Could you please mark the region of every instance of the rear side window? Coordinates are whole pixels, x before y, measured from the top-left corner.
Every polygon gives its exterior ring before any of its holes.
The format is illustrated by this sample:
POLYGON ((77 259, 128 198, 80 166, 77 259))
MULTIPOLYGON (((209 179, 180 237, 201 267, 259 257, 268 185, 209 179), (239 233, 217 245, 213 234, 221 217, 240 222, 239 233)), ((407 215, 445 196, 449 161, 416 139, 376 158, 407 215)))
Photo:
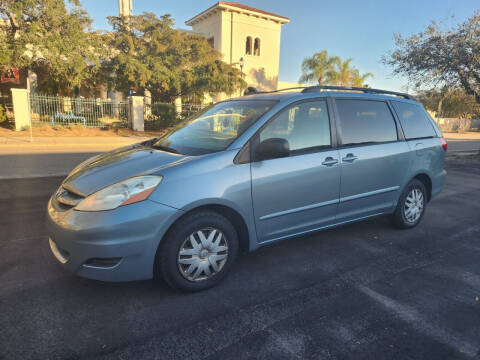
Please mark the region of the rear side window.
POLYGON ((377 143, 395 141, 398 139, 395 121, 387 104, 382 101, 358 100, 347 100, 337 99, 336 103, 339 114, 339 126, 343 145, 350 145, 372 143, 377 143))
POLYGON ((422 138, 429 137, 437 137, 434 129, 421 106, 397 101, 391 101, 399 118, 406 139, 422 138))

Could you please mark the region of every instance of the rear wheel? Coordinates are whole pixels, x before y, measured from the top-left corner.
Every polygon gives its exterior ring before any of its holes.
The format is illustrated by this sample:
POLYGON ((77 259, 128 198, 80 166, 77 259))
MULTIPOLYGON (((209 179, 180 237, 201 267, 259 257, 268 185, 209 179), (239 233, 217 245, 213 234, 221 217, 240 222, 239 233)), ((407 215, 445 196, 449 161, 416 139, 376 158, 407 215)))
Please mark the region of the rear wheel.
POLYGON ((238 252, 238 237, 235 229, 228 219, 217 213, 210 211, 200 211, 184 218, 173 227, 162 241, 160 250, 157 255, 156 272, 161 274, 167 283, 175 289, 183 291, 199 291, 214 286, 224 278, 231 267, 238 252))
POLYGON ((394 213, 391 217, 392 222, 395 227, 403 229, 414 228, 421 220, 425 211, 427 203, 426 187, 419 179, 413 179, 407 186, 400 197, 397 207, 394 213))

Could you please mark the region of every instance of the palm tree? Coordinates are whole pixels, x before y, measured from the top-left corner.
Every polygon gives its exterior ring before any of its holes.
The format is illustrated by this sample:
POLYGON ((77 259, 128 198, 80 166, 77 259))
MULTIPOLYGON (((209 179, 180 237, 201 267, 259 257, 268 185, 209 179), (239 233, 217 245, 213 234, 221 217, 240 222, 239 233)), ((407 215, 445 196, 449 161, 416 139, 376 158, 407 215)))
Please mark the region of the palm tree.
POLYGON ((369 87, 367 86, 369 85, 365 84, 365 80, 371 77, 372 78, 375 76, 371 73, 366 73, 362 75, 360 75, 360 73, 358 69, 355 69, 354 77, 353 77, 352 81, 351 86, 356 87, 369 87))
POLYGON ((350 58, 344 61, 338 58, 335 62, 335 66, 334 73, 332 78, 332 82, 336 85, 341 86, 350 86, 351 83, 354 76, 354 69, 350 66, 352 59, 350 58))
POLYGON ((333 72, 332 81, 335 85, 344 86, 363 87, 366 79, 370 77, 374 77, 372 73, 366 73, 362 75, 360 74, 359 70, 351 66, 352 59, 349 58, 344 61, 338 59, 335 63, 335 67, 333 72))
POLYGON ((334 74, 334 64, 340 59, 334 56, 332 57, 329 56, 327 51, 323 49, 323 51, 315 53, 312 57, 306 58, 303 61, 301 66, 302 68, 302 75, 299 80, 300 83, 305 83, 318 82, 319 86, 329 82, 334 74))
POLYGON ((349 58, 343 61, 337 56, 329 56, 327 51, 325 50, 316 53, 311 57, 305 58, 302 63, 302 75, 299 80, 300 83, 307 83, 318 82, 319 85, 331 84, 332 85, 344 86, 363 87, 366 79, 373 77, 373 73, 360 74, 359 70, 350 65, 353 59, 349 58))

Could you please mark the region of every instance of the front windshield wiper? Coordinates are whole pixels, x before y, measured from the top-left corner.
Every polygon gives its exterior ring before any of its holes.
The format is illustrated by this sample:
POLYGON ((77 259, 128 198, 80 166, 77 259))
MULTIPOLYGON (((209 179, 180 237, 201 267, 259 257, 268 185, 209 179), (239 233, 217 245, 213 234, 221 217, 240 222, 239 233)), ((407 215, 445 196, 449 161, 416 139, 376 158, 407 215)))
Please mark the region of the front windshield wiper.
POLYGON ((153 146, 152 144, 152 148, 168 152, 177 154, 181 154, 178 151, 172 148, 167 146, 154 144, 153 146))

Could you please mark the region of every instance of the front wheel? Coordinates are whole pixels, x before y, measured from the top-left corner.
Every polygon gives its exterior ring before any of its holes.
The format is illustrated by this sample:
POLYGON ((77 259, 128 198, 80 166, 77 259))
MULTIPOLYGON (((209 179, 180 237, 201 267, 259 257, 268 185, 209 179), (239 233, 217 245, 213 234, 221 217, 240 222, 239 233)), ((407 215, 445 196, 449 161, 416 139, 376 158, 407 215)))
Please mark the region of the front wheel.
POLYGON ((394 213, 391 217, 392 222, 395 227, 402 229, 414 228, 421 220, 425 211, 427 203, 426 189, 424 184, 419 180, 413 179, 408 185, 400 197, 397 207, 394 213))
POLYGON ((238 238, 236 230, 229 220, 217 213, 210 211, 202 211, 192 214, 180 220, 168 233, 161 243, 157 258, 155 271, 161 274, 167 283, 175 289, 183 291, 200 291, 216 285, 224 278, 231 267, 238 252, 238 238))

